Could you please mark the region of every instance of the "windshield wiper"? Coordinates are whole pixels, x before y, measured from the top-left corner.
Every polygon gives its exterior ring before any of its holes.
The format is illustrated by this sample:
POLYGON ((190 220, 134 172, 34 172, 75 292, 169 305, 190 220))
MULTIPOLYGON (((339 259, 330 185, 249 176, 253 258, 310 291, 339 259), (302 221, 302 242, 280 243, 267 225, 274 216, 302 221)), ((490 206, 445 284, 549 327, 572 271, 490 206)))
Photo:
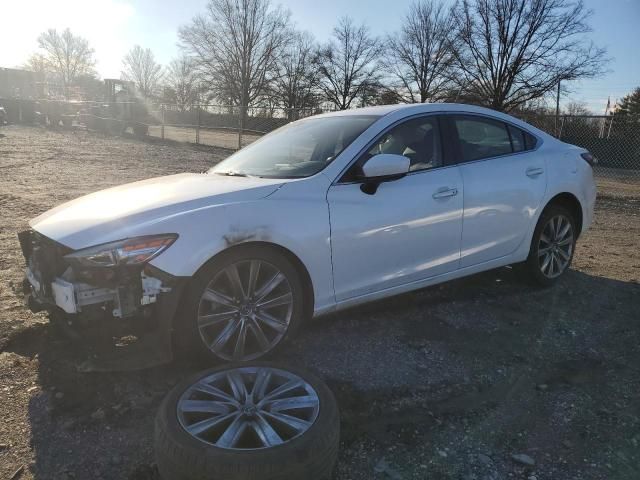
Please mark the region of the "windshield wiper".
POLYGON ((224 172, 213 172, 219 175, 228 176, 248 177, 249 175, 244 173, 232 171, 228 171, 224 172))

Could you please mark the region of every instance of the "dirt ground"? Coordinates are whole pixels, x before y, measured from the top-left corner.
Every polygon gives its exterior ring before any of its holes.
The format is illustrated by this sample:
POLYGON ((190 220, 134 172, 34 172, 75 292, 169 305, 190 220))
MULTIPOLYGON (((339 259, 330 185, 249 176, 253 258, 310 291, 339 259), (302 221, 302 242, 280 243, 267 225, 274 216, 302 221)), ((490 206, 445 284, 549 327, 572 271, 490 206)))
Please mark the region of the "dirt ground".
MULTIPOLYGON (((609 172, 599 180, 601 191, 593 228, 579 240, 573 268, 553 289, 535 290, 519 282, 508 267, 313 320, 276 360, 303 365, 321 375, 333 390, 341 408, 342 442, 336 480, 404 479, 640 479, 640 176, 631 181, 609 172)), ((85 132, 58 132, 32 127, 10 126, 0 129, 0 406, 0 478, 41 479, 157 479, 151 442, 154 412, 166 392, 184 376, 206 366, 183 361, 137 373, 80 374, 74 369, 74 346, 51 331, 45 314, 32 314, 23 306, 19 287, 22 276, 22 261, 16 235, 29 218, 64 201, 101 188, 153 176, 206 169, 229 152, 202 147, 114 138, 85 132)))

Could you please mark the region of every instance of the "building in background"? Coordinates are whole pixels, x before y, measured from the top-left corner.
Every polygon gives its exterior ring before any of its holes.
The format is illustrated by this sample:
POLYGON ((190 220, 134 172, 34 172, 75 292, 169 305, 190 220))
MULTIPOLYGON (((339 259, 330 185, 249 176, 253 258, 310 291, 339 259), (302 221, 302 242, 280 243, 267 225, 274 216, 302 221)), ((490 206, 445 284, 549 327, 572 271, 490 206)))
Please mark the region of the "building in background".
POLYGON ((45 97, 46 84, 42 75, 31 71, 19 69, 5 68, 0 68, 0 97, 7 98, 16 98, 35 99, 45 97))

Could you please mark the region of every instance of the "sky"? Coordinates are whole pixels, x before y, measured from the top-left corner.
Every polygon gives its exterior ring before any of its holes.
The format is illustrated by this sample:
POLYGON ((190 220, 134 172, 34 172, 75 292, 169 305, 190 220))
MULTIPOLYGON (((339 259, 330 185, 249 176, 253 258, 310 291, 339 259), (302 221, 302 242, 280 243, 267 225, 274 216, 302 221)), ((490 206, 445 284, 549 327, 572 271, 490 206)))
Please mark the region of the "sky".
MULTIPOLYGON (((16 67, 23 64, 30 54, 38 50, 37 39, 39 34, 49 28, 63 29, 68 27, 75 33, 88 39, 95 52, 97 71, 102 78, 119 78, 123 57, 134 44, 151 48, 159 62, 165 64, 179 54, 178 33, 180 26, 189 23, 193 16, 204 11, 207 0, 0 0, 2 16, 2 41, 0 45, 0 67, 16 67)), ((613 102, 640 85, 640 47, 638 31, 640 27, 640 0, 585 0, 586 6, 594 12, 591 21, 593 31, 589 36, 597 45, 606 47, 612 60, 607 74, 597 79, 566 83, 570 91, 563 99, 563 103, 572 100, 585 102, 594 113, 603 113, 608 97, 613 102)), ((366 23, 374 34, 383 35, 399 28, 410 0, 272 0, 273 4, 289 9, 294 22, 299 29, 310 31, 320 42, 328 39, 339 17, 345 15, 366 23)))

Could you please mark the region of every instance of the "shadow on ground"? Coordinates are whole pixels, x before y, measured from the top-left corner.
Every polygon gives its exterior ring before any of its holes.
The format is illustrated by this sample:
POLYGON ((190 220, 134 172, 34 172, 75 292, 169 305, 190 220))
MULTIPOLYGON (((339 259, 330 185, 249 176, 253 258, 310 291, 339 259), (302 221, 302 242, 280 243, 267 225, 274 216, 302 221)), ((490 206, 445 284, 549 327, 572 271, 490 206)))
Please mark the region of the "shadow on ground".
MULTIPOLYGON (((324 378, 336 394, 342 413, 342 448, 336 479, 405 478, 504 478, 512 472, 521 479, 535 473, 540 478, 637 478, 640 473, 639 436, 640 330, 638 323, 638 285, 572 271, 553 289, 535 290, 517 281, 511 269, 500 269, 313 320, 275 360, 305 366, 324 378), (523 465, 510 458, 514 453, 527 453, 536 465, 523 465)), ((28 413, 36 462, 30 466, 34 478, 105 478, 156 479, 152 445, 153 419, 160 400, 182 377, 207 366, 183 360, 140 372, 79 374, 75 369, 77 348, 42 325, 15 336, 5 350, 37 358, 37 383, 42 390, 31 398, 28 413)))

